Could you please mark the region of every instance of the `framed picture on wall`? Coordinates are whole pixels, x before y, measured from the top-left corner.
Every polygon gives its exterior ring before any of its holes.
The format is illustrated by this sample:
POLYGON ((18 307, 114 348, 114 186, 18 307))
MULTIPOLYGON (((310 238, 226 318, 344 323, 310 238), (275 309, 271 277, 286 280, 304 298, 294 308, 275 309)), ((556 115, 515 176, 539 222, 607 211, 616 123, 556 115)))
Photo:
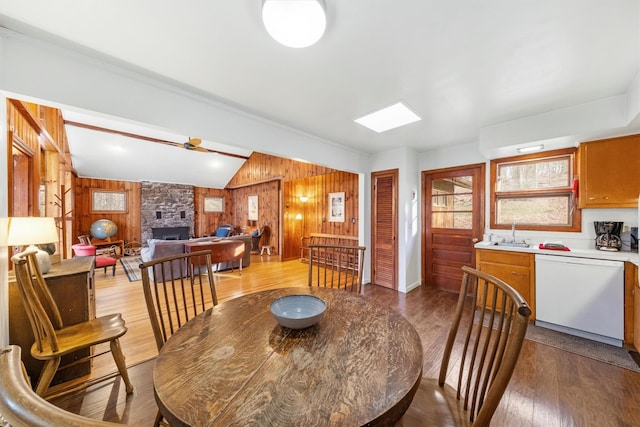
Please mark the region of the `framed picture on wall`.
POLYGON ((254 221, 258 221, 258 196, 256 195, 251 195, 253 196, 248 196, 248 220, 254 221))
POLYGON ((328 200, 329 203, 328 210, 329 208, 328 219, 329 222, 344 222, 345 220, 344 208, 345 198, 345 192, 336 192, 334 193, 329 193, 328 200))
POLYGON ((204 196, 204 212, 224 212, 224 197, 214 197, 216 196, 208 197, 204 196))
POLYGON ((127 208, 126 191, 104 190, 91 189, 91 212, 94 213, 106 212, 121 213, 125 213, 129 210, 127 208))

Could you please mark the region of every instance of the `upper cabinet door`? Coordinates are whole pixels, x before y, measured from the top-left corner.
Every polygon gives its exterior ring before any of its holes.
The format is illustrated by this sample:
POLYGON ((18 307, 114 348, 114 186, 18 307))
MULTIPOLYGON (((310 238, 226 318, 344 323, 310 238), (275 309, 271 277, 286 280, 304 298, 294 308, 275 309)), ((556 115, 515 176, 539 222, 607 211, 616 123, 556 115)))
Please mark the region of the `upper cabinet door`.
POLYGON ((640 190, 640 135, 629 136, 582 143, 579 148, 580 162, 580 169, 579 204, 580 208, 633 208, 637 207, 640 190))

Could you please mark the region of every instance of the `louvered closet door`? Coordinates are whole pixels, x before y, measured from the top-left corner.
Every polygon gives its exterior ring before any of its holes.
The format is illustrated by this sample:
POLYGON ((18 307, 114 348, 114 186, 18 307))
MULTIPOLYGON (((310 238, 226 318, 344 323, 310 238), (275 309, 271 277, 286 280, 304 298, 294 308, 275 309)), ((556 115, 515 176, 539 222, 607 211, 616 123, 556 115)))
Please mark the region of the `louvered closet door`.
POLYGON ((376 172, 372 174, 372 279, 372 283, 392 289, 397 289, 397 187, 398 173, 397 169, 388 171, 376 172))

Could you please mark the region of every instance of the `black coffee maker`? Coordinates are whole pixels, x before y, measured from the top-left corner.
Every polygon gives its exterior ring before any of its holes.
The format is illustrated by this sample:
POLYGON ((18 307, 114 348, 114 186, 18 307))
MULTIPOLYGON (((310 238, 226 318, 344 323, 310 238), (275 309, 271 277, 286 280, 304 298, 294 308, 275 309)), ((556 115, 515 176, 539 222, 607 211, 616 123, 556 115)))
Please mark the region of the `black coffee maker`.
POLYGON ((595 244, 597 250, 618 251, 622 248, 622 242, 620 236, 624 222, 604 221, 594 221, 594 226, 596 235, 595 244))

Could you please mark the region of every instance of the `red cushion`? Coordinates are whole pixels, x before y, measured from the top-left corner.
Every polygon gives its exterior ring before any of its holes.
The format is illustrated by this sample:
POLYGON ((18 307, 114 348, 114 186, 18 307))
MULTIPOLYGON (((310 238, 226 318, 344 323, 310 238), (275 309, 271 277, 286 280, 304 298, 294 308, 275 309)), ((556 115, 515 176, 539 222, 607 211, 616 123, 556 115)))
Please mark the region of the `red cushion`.
POLYGON ((95 260, 95 264, 97 268, 115 265, 117 263, 117 259, 111 257, 105 256, 97 256, 95 260))

